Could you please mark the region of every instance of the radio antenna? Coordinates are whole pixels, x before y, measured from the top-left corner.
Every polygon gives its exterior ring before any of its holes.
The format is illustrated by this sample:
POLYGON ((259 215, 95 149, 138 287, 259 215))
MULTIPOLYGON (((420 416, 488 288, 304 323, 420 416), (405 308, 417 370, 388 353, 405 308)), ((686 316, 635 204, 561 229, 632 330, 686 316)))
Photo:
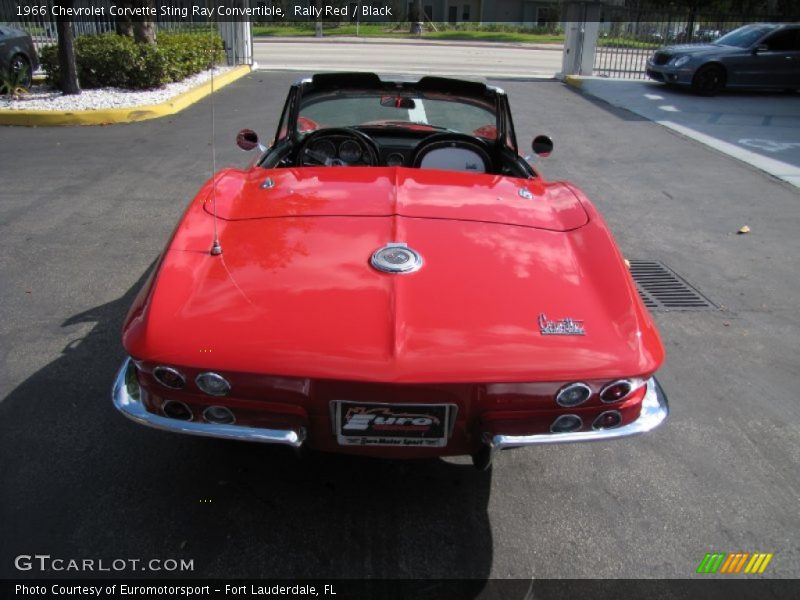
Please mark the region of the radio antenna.
POLYGON ((222 255, 222 248, 219 240, 217 226, 217 202, 216 187, 217 189, 216 174, 215 131, 215 113, 214 84, 215 56, 216 52, 212 36, 211 67, 211 78, 210 82, 211 88, 211 142, 212 164, 212 198, 213 220, 213 239, 210 254, 214 256, 222 255))

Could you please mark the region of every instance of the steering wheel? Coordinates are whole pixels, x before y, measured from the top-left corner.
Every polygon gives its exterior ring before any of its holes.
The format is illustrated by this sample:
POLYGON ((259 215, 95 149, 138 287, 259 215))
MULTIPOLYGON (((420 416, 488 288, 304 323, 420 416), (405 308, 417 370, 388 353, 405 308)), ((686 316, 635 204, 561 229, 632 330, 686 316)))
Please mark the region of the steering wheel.
POLYGON ((494 162, 492 158, 492 148, 490 144, 481 138, 459 133, 445 132, 428 136, 417 145, 412 161, 413 167, 420 168, 426 156, 432 151, 450 148, 454 148, 464 150, 477 156, 483 163, 483 173, 490 173, 494 171, 494 162))
POLYGON ((379 161, 379 149, 373 138, 358 130, 350 128, 327 128, 317 130, 308 134, 299 145, 295 160, 295 166, 376 166, 379 161))

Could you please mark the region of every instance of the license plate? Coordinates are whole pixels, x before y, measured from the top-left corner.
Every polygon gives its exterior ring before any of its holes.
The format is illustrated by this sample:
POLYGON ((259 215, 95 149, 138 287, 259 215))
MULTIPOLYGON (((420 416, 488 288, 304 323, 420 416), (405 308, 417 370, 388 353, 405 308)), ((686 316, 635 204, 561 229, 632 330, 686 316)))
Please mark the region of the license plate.
POLYGON ((456 407, 451 404, 425 405, 364 403, 344 401, 335 401, 335 412, 337 440, 340 445, 416 447, 444 447, 451 432, 451 425, 455 417, 456 407))

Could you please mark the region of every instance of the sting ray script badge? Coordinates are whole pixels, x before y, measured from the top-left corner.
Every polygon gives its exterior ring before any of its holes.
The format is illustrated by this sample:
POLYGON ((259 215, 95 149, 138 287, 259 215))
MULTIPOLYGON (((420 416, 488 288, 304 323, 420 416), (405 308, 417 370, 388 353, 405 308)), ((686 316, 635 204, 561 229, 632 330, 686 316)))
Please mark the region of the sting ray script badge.
POLYGON ((583 325, 584 321, 570 318, 569 317, 558 320, 549 320, 544 313, 540 313, 538 319, 539 328, 542 335, 575 335, 580 336, 585 335, 585 330, 583 325))

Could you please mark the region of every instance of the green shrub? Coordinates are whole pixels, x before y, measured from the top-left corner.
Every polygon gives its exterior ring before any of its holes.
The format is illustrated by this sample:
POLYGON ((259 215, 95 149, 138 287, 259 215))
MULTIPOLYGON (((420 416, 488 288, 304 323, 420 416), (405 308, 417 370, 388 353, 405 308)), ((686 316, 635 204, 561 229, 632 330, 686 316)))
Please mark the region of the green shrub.
POLYGON ((40 64, 46 75, 46 83, 53 87, 57 87, 60 79, 60 71, 57 46, 52 45, 42 47, 39 51, 40 64))
POLYGON ((167 71, 172 81, 178 81, 207 69, 212 64, 216 64, 222 61, 224 57, 224 47, 222 39, 219 35, 207 33, 171 33, 158 35, 158 47, 164 51, 168 57, 167 64, 167 71))
POLYGON ((25 95, 29 92, 29 83, 28 79, 30 72, 27 65, 22 65, 18 71, 0 69, 0 96, 7 96, 11 99, 17 99, 25 95))
MULTIPOLYGON (((146 89, 160 87, 167 83, 178 81, 207 69, 210 65, 220 63, 224 56, 224 45, 220 36, 212 33, 174 33, 160 32, 155 46, 136 43, 133 38, 112 33, 79 36, 75 41, 76 63, 80 85, 84 88, 113 87, 133 89, 146 89)), ((40 60, 50 85, 57 86, 60 76, 57 46, 47 46, 40 51, 40 60)))

